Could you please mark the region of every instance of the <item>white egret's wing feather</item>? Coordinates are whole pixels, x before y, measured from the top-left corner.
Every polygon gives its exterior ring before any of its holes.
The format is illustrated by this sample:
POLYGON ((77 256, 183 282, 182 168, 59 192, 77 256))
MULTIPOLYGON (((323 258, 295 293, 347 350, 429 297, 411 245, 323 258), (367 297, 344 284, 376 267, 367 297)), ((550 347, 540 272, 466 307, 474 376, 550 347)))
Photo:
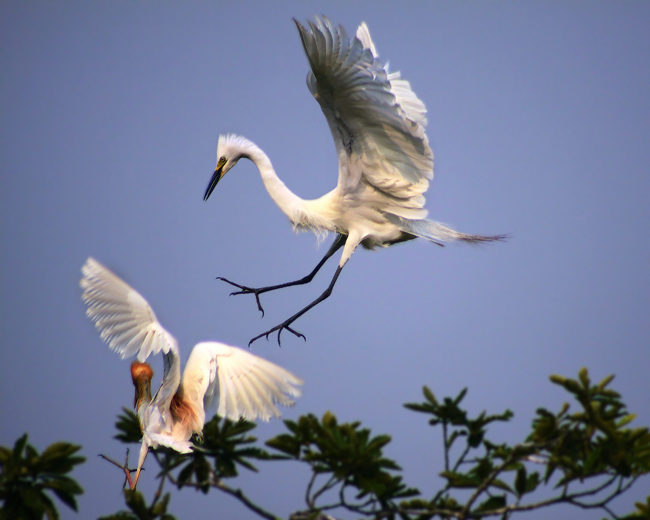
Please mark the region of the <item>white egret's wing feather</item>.
POLYGON ((425 133, 426 111, 424 105, 412 91, 408 82, 401 79, 399 73, 389 74, 377 57, 375 49, 365 24, 360 27, 356 38, 350 39, 342 27, 336 27, 325 17, 319 18, 307 28, 296 22, 311 69, 307 79, 309 89, 319 103, 330 127, 337 150, 339 165, 338 187, 345 191, 355 190, 360 183, 365 183, 405 210, 401 216, 412 217, 416 214, 421 217, 425 215, 423 194, 433 176, 433 155, 425 133))
POLYGON ((374 57, 378 57, 378 54, 370 36, 369 31, 365 22, 362 22, 357 31, 356 36, 361 42, 364 48, 369 49, 374 57))
MULTIPOLYGON (((399 71, 391 73, 388 72, 388 63, 384 67, 387 74, 387 78, 390 84, 391 93, 395 96, 396 102, 405 113, 406 117, 420 125, 424 128, 427 124, 426 112, 426 108, 424 104, 415 94, 412 90, 408 81, 401 79, 401 75, 399 71)), ((359 27, 357 31, 357 37, 361 42, 364 48, 369 49, 375 59, 378 58, 378 54, 370 36, 367 25, 363 22, 359 27)))
POLYGON ((183 376, 183 386, 184 398, 193 401, 195 410, 200 407, 207 412, 213 405, 218 414, 235 421, 242 417, 248 420, 262 419, 267 420, 281 415, 277 405, 290 406, 294 404, 293 398, 300 396, 301 392, 298 387, 302 384, 301 380, 286 370, 245 350, 216 342, 203 342, 195 346, 187 362, 183 376))
POLYGON ((140 294, 121 279, 94 259, 90 257, 82 268, 83 276, 80 283, 83 290, 82 299, 87 305, 87 315, 94 323, 102 338, 123 358, 135 355, 140 362, 144 362, 148 356, 162 351, 164 360, 164 369, 163 382, 154 399, 158 405, 166 409, 180 382, 180 359, 176 340, 158 321, 153 311, 145 299, 140 294))

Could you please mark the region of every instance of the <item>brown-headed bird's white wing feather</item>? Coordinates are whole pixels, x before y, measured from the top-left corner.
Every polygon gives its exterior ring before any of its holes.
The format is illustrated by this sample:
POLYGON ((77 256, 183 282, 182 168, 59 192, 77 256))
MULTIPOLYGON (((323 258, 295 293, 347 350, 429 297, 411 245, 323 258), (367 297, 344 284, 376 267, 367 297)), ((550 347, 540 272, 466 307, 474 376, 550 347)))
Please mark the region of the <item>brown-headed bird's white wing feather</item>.
POLYGON ((295 398, 301 395, 300 386, 302 381, 288 371, 243 349, 216 342, 202 342, 195 346, 188 360, 183 374, 182 385, 185 398, 194 401, 196 409, 202 399, 202 407, 206 412, 213 406, 219 415, 236 421, 241 417, 247 420, 261 419, 266 421, 281 414, 277 405, 293 406, 295 398))
POLYGON ((90 257, 82 268, 83 277, 80 283, 83 290, 82 299, 87 305, 87 315, 93 321, 101 336, 123 359, 136 354, 138 359, 142 363, 151 354, 155 354, 161 351, 165 353, 177 349, 176 339, 159 323, 152 309, 144 298, 134 289, 94 259, 90 257))
POLYGON ((164 372, 162 384, 155 397, 156 403, 166 409, 180 382, 180 359, 176 340, 158 321, 153 311, 145 299, 133 288, 93 258, 88 258, 82 269, 83 276, 80 283, 83 290, 82 299, 87 305, 86 313, 94 323, 102 338, 123 358, 135 355, 140 362, 144 362, 148 356, 162 351, 164 358, 164 372))

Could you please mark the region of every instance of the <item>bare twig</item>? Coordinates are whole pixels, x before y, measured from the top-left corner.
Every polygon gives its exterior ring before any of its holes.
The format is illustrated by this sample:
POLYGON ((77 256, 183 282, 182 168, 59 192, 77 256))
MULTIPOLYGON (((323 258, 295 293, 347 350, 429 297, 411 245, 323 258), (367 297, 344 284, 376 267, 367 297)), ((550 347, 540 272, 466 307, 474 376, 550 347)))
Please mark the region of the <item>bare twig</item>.
POLYGON ((313 495, 312 499, 312 503, 315 503, 316 499, 325 492, 334 487, 338 479, 333 475, 332 475, 324 485, 313 495))
POLYGON ((212 486, 217 488, 229 495, 233 496, 239 500, 252 511, 256 513, 260 516, 269 520, 279 520, 279 518, 273 514, 265 510, 251 501, 240 489, 233 489, 223 483, 223 482, 219 480, 212 483, 212 486))
POLYGON ((471 448, 469 444, 469 442, 461 455, 458 459, 452 471, 457 471, 458 467, 466 461, 464 460, 466 456, 469 452, 471 448))
POLYGON ((446 421, 442 421, 443 437, 444 448, 445 466, 445 470, 449 472, 449 448, 448 444, 447 425, 446 421))
POLYGON ((310 494, 314 483, 317 476, 317 473, 314 472, 311 477, 306 490, 306 494, 305 499, 306 503, 310 509, 314 509, 314 505, 313 503, 310 499, 310 494))
POLYGON ((623 486, 623 477, 615 476, 607 482, 607 486, 601 486, 596 490, 592 490, 587 493, 575 494, 569 497, 569 502, 584 509, 603 508, 612 500, 629 489, 639 476, 636 476, 623 486), (609 486, 615 478, 620 478, 619 483, 616 490, 614 491, 608 496, 597 502, 589 503, 585 503, 575 499, 578 497, 595 494, 609 486))
POLYGON ((491 484, 502 471, 514 460, 518 447, 515 446, 509 456, 505 458, 504 462, 493 470, 489 476, 477 487, 474 493, 473 493, 458 517, 458 518, 465 519, 473 504, 478 498, 491 484))
POLYGON ((160 478, 160 483, 149 509, 150 513, 152 513, 155 506, 160 498, 162 494, 162 490, 166 479, 168 477, 168 473, 166 467, 160 460, 157 452, 153 451, 154 457, 160 466, 162 470, 162 474, 160 478))

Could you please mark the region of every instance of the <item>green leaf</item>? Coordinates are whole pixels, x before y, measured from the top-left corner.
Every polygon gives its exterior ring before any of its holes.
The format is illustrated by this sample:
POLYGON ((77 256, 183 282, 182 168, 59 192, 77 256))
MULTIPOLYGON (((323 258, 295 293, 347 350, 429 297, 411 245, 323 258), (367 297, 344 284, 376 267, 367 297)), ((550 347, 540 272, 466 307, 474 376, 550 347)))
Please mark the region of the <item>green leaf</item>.
POLYGON ((466 386, 465 389, 464 387, 455 399, 454 399, 453 403, 456 405, 457 405, 463 400, 467 393, 468 389, 466 386))
POLYGON ((465 474, 452 471, 444 471, 439 474, 443 478, 447 479, 449 487, 456 488, 476 488, 482 483, 482 479, 475 475, 465 474))
POLYGON ((72 509, 75 511, 78 511, 76 500, 72 494, 62 491, 56 490, 52 490, 58 498, 72 509))
POLYGON ((53 443, 40 455, 34 447, 27 443, 29 437, 25 434, 16 441, 12 450, 5 447, 0 447, 2 462, 0 469, 0 502, 2 506, 1 512, 8 518, 35 518, 40 519, 44 516, 53 519, 58 518, 58 512, 50 495, 44 492, 51 491, 65 504, 75 510, 77 506, 74 495, 84 492, 78 483, 63 474, 72 470, 75 465, 84 461, 85 457, 73 456, 81 447, 65 442, 53 443))
POLYGON ((142 438, 142 433, 138 417, 133 411, 125 407, 122 407, 123 414, 119 415, 115 426, 119 433, 113 437, 124 443, 140 443, 142 438))
POLYGON ((424 413, 431 413, 435 410, 434 409, 431 405, 427 404, 409 403, 407 403, 403 405, 403 406, 408 409, 414 411, 424 413))
POLYGON ((437 406, 438 402, 435 397, 433 393, 427 386, 423 386, 423 394, 426 399, 432 404, 437 406))
POLYGON ((526 492, 527 476, 527 472, 526 468, 523 464, 517 471, 515 481, 515 490, 518 496, 522 496, 526 492))
POLYGON ((70 472, 75 465, 85 462, 85 457, 72 457, 72 455, 81 449, 81 446, 75 445, 65 442, 58 442, 50 445, 46 449, 41 455, 35 465, 36 471, 53 474, 64 474, 70 472))
POLYGON ((609 384, 614 378, 616 376, 613 374, 606 377, 597 385, 596 389, 599 391, 603 391, 609 384))
POLYGON ((194 471, 194 467, 193 463, 189 463, 180 471, 176 480, 178 482, 179 488, 185 484, 190 483, 194 471))
POLYGON ((13 458, 16 460, 21 460, 22 456, 26 443, 27 445, 28 434, 26 433, 19 438, 16 442, 14 446, 13 453, 13 458))
POLYGON ((454 430, 449 436, 447 440, 446 447, 447 449, 451 448, 456 439, 463 436, 466 436, 467 434, 466 432, 457 430, 454 430))
POLYGON ((49 520, 59 520, 59 514, 54 504, 48 496, 43 493, 40 493, 41 497, 40 498, 40 506, 49 520))
POLYGON ((534 472, 528 476, 524 493, 530 493, 536 490, 540 482, 540 476, 538 472, 534 472))
POLYGON ((502 490, 510 492, 513 492, 512 488, 506 483, 499 479, 495 479, 491 482, 490 487, 495 487, 502 490))
POLYGON ((496 510, 505 507, 507 504, 506 495, 495 495, 490 497, 478 506, 475 511, 480 512, 486 512, 496 510))
POLYGON ((83 494, 83 488, 74 480, 69 477, 63 476, 57 476, 47 481, 44 485, 45 488, 47 488, 73 494, 83 494))
POLYGON ((287 454, 294 458, 299 458, 301 445, 295 438, 287 434, 282 434, 266 441, 265 444, 270 447, 287 454))
POLYGON ((124 492, 125 501, 127 505, 139 519, 144 520, 148 518, 148 510, 145 499, 141 493, 137 491, 131 491, 125 489, 124 492))
POLYGON ((637 415, 635 414, 627 414, 620 419, 616 422, 616 426, 618 429, 622 428, 631 422, 635 419, 637 415))
POLYGON ((167 512, 167 508, 169 501, 171 497, 170 493, 166 493, 161 500, 160 499, 153 508, 152 513, 157 516, 162 516, 167 512))
POLYGON ((549 376, 550 381, 554 383, 562 386, 567 379, 566 377, 558 375, 553 375, 549 376))
POLYGON ((9 449, 3 446, 0 446, 0 464, 5 465, 6 465, 12 454, 12 450, 9 449))

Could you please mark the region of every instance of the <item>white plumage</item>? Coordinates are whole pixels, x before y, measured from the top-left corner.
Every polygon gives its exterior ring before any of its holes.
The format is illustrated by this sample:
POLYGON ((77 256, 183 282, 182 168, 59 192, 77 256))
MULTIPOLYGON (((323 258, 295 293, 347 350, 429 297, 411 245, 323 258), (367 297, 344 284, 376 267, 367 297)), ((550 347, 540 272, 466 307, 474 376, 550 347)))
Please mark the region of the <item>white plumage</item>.
POLYGON ((293 398, 300 396, 301 380, 286 370, 245 350, 216 342, 200 342, 193 348, 181 378, 179 353, 176 339, 159 323, 152 309, 140 294, 94 259, 89 258, 82 269, 83 276, 80 283, 83 290, 82 299, 87 305, 87 314, 110 347, 124 358, 136 355, 138 360, 132 367, 139 418, 143 434, 142 446, 135 481, 131 484, 134 489, 149 447, 167 446, 183 453, 191 451, 190 439, 193 433, 201 435, 207 412, 215 407, 218 414, 235 421, 242 417, 248 420, 262 419, 266 421, 281 414, 277 405, 290 406, 294 404, 293 398), (160 388, 152 398, 150 390, 152 371, 144 362, 151 354, 163 353, 164 373, 160 388))
POLYGON ((343 248, 338 268, 327 290, 315 301, 278 326, 254 338, 251 342, 274 331, 288 330, 299 337, 305 337, 289 326, 302 314, 329 296, 342 268, 360 244, 367 249, 382 247, 417 238, 423 238, 439 245, 446 241, 459 240, 472 243, 500 240, 504 236, 484 236, 461 233, 440 223, 428 220, 424 194, 433 176, 433 154, 424 130, 427 123, 425 106, 398 72, 390 73, 380 60, 365 23, 360 26, 355 37, 351 39, 343 28, 334 26, 326 17, 318 18, 306 28, 295 21, 311 69, 307 76, 307 86, 319 104, 331 130, 338 158, 339 168, 337 185, 332 191, 315 200, 304 200, 292 193, 277 176, 267 155, 248 139, 234 135, 220 136, 217 149, 217 167, 205 192, 204 201, 210 196, 220 179, 242 158, 250 159, 258 168, 268 193, 297 229, 338 233, 337 238, 325 257, 310 275, 294 282, 256 289, 221 279, 241 289, 236 294, 255 294, 259 309, 263 312, 258 295, 271 290, 310 282, 320 268, 339 248, 343 248))

